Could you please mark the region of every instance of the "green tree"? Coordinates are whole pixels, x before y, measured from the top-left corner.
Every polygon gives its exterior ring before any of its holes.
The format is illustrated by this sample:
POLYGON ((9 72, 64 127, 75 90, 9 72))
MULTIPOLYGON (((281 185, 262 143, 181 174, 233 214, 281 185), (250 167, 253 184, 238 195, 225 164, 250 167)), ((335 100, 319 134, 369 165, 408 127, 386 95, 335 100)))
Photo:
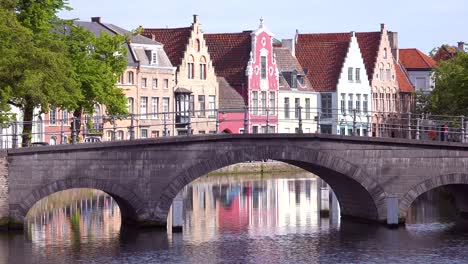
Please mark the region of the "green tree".
POLYGON ((23 129, 22 142, 23 146, 28 146, 31 140, 32 125, 34 110, 38 108, 42 114, 48 112, 50 105, 70 109, 76 108, 76 99, 80 99, 81 95, 75 80, 75 73, 68 55, 68 50, 62 34, 57 34, 64 24, 56 16, 57 11, 66 7, 66 1, 56 0, 46 0, 42 1, 26 0, 17 1, 7 0, 1 4, 2 13, 8 20, 9 25, 14 28, 13 32, 7 30, 1 34, 7 36, 10 45, 4 47, 1 54, 7 54, 7 58, 0 61, 0 68, 2 73, 0 77, 0 89, 3 95, 9 97, 9 103, 19 108, 23 113, 23 129))
POLYGON ((429 109, 432 114, 455 115, 468 115, 468 53, 459 52, 456 57, 446 61, 440 61, 435 71, 435 88, 429 98, 429 109))
POLYGON ((118 88, 116 84, 119 76, 121 76, 127 65, 125 44, 125 37, 118 35, 112 35, 102 32, 100 36, 96 38, 93 33, 78 25, 72 25, 70 29, 67 39, 70 57, 72 61, 74 70, 76 74, 76 80, 83 96, 76 102, 77 106, 74 110, 73 114, 76 119, 76 129, 79 135, 81 124, 81 118, 84 113, 93 113, 95 105, 104 105, 108 114, 127 114, 127 101, 122 89, 118 88))

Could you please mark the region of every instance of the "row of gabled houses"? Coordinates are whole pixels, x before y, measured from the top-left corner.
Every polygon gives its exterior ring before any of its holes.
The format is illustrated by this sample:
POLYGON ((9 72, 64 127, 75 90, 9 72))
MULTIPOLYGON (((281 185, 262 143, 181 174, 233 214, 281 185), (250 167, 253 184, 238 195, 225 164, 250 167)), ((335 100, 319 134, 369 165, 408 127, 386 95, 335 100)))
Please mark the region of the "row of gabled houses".
MULTIPOLYGON (((75 22, 96 34, 120 34, 129 36, 129 42, 125 43, 128 53, 128 67, 118 81, 118 85, 128 98, 128 109, 135 117, 131 120, 118 121, 115 125, 98 117, 106 113, 102 106, 96 106, 92 126, 84 131, 84 135, 98 135, 104 140, 121 139, 136 138, 146 138, 173 135, 216 133, 243 133, 245 128, 250 133, 294 133, 299 131, 299 117, 303 120, 302 127, 303 133, 316 132, 349 135, 353 133, 363 136, 398 136, 400 118, 413 110, 415 88, 422 91, 429 91, 433 88, 432 71, 436 63, 417 49, 398 49, 398 33, 389 31, 384 24, 376 32, 325 33, 315 34, 301 33, 297 31, 293 39, 276 40, 261 20, 256 30, 233 33, 206 34, 202 30, 198 16, 194 15, 192 25, 181 28, 144 28, 141 35, 133 35, 128 31, 112 24, 102 22, 100 17, 93 17, 90 22, 79 21, 75 22), (127 129, 133 124, 134 130, 127 129)), ((61 122, 61 117, 71 116, 65 111, 54 109, 49 113, 40 117, 33 140, 56 144, 68 141, 70 122, 61 122)))

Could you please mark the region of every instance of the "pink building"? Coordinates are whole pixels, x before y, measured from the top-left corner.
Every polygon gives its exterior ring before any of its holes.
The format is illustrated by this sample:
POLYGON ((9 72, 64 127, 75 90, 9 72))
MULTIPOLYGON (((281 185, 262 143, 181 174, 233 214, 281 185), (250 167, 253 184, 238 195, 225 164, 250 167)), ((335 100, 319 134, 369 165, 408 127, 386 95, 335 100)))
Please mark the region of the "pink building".
POLYGON ((278 71, 272 45, 273 34, 266 29, 261 19, 259 28, 254 31, 247 31, 235 33, 205 34, 208 50, 212 58, 215 70, 220 82, 220 112, 219 116, 220 124, 219 131, 227 133, 242 133, 244 129, 244 113, 243 106, 247 105, 249 109, 247 123, 249 133, 278 132, 278 115, 277 111, 278 101, 278 71))

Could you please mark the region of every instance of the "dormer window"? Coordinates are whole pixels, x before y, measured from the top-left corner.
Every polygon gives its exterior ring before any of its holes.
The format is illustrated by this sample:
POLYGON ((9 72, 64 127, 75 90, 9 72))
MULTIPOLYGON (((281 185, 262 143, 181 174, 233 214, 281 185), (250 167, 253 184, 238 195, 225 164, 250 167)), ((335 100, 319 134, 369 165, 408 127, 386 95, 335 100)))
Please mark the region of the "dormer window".
POLYGON ((297 88, 297 74, 296 72, 292 72, 291 77, 291 88, 297 88))
POLYGON ((304 77, 303 75, 299 75, 298 73, 297 78, 297 83, 301 85, 302 86, 306 85, 305 84, 304 81, 304 77))
POLYGON ((157 53, 156 51, 152 51, 151 54, 151 64, 153 65, 157 64, 157 53))

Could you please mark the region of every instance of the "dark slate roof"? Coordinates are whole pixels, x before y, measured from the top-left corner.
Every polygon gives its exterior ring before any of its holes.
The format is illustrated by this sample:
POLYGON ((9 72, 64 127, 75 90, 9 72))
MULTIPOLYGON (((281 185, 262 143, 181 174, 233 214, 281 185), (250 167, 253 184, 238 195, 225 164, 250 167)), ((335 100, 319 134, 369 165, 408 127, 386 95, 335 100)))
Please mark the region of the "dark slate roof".
POLYGON ((296 48, 296 56, 302 67, 308 72, 307 76, 313 87, 316 91, 324 92, 329 91, 335 91, 349 45, 351 38, 351 33, 327 33, 325 34, 298 34, 296 48))
MULTIPOLYGON (((100 23, 94 22, 79 21, 75 21, 74 23, 85 28, 86 29, 90 31, 97 37, 98 37, 104 32, 112 35, 116 35, 117 33, 111 30, 107 27, 100 23)), ((128 65, 131 66, 138 66, 138 62, 136 58, 134 57, 130 47, 128 43, 124 43, 124 45, 127 51, 127 57, 128 65)))
POLYGON ((246 68, 250 58, 251 46, 251 31, 243 31, 245 32, 235 33, 207 34, 204 35, 207 47, 216 72, 217 76, 224 77, 231 86, 238 88, 244 85, 247 86, 246 68))
POLYGON ((415 48, 410 48, 412 49, 399 49, 399 59, 401 63, 407 70, 412 69, 431 70, 436 67, 436 62, 431 58, 423 53, 419 50, 415 48))
POLYGON ((297 90, 302 91, 313 91, 312 86, 310 82, 305 74, 303 69, 297 59, 293 56, 291 52, 288 48, 280 47, 274 47, 274 53, 276 57, 276 62, 279 72, 281 73, 280 78, 280 85, 279 90, 292 90, 290 83, 291 79, 289 74, 295 71, 299 75, 304 76, 304 86, 297 84, 297 90), (284 78, 288 76, 290 78, 284 78))
POLYGON ((218 77, 217 78, 219 85, 219 108, 222 109, 233 109, 238 110, 236 109, 241 109, 245 106, 245 102, 242 96, 232 87, 231 87, 224 77, 218 77))
POLYGON ((144 28, 143 35, 151 39, 154 39, 164 45, 164 49, 171 62, 175 66, 179 66, 181 63, 185 52, 189 43, 189 39, 191 35, 192 27, 186 27, 182 28, 144 28))
POLYGON ((112 24, 104 23, 102 24, 104 25, 118 34, 123 35, 129 36, 132 43, 142 44, 153 45, 162 45, 161 43, 144 36, 140 35, 141 34, 134 35, 129 31, 112 24))

